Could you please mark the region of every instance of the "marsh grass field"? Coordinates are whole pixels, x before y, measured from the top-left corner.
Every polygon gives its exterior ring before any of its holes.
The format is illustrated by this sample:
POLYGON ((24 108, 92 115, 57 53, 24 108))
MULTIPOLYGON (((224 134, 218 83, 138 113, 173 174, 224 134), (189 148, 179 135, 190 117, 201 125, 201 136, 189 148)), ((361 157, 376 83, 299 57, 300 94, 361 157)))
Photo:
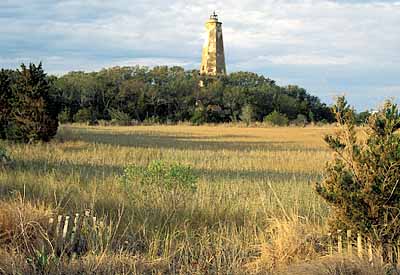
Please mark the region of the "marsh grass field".
MULTIPOLYGON (((148 264, 148 273, 185 274, 264 274, 286 265, 316 258, 321 251, 309 247, 305 240, 307 236, 324 236, 329 209, 313 190, 314 182, 322 178, 325 165, 332 155, 323 141, 323 136, 334 131, 333 127, 279 128, 251 128, 224 126, 156 126, 110 127, 75 125, 62 125, 53 142, 41 144, 21 144, 3 143, 13 159, 13 167, 2 171, 0 175, 0 195, 2 200, 12 202, 17 196, 25 203, 43 207, 59 213, 74 213, 90 209, 100 218, 111 224, 113 238, 103 252, 116 258, 131 255, 133 260, 148 264), (121 184, 121 177, 126 166, 131 165, 145 167, 154 160, 190 166, 198 177, 197 191, 168 195, 162 189, 127 192, 121 184)), ((107 257, 96 259, 104 262, 107 257)))

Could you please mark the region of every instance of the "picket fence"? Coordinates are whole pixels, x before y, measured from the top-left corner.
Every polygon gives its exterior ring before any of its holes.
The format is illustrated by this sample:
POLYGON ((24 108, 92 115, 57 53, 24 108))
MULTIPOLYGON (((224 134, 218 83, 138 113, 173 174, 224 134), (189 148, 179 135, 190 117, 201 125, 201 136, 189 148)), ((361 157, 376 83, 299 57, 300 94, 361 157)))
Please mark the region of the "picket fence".
MULTIPOLYGON (((65 215, 58 215, 57 218, 50 218, 48 222, 48 234, 54 250, 58 253, 66 253, 74 256, 85 252, 89 241, 96 242, 101 239, 101 233, 98 228, 104 228, 104 221, 98 222, 96 216, 92 216, 88 210, 82 215, 77 213, 73 216, 65 215)), ((364 237, 361 233, 357 232, 355 234, 350 230, 345 231, 339 230, 338 231, 327 235, 328 239, 326 252, 330 255, 338 254, 345 256, 356 256, 360 258, 366 258, 372 264, 377 261, 384 263, 390 262, 395 264, 400 263, 400 241, 398 242, 379 244, 374 244, 368 237, 364 237)))
POLYGON ((48 236, 53 249, 59 254, 61 253, 74 254, 74 255, 83 253, 87 248, 89 240, 96 240, 99 234, 99 228, 105 227, 102 221, 98 222, 96 216, 92 216, 89 211, 85 211, 83 215, 78 213, 72 216, 68 215, 59 215, 55 218, 51 217, 48 222, 48 236))
POLYGON ((336 254, 350 256, 356 256, 360 258, 367 258, 371 264, 376 261, 380 261, 383 263, 393 263, 395 264, 400 263, 400 242, 392 242, 377 244, 373 243, 370 238, 364 236, 358 232, 354 234, 351 230, 344 231, 338 230, 337 232, 328 234, 328 253, 331 255, 336 254))

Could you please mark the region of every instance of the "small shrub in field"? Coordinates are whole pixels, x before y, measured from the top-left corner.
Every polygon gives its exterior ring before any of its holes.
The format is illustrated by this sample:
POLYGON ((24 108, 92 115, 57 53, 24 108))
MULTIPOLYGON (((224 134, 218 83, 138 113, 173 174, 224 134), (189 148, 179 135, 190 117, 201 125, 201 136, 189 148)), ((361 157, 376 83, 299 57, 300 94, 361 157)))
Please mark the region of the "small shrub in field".
POLYGON ((195 191, 196 189, 197 177, 191 167, 178 164, 167 164, 162 161, 153 161, 146 167, 141 167, 134 165, 126 167, 123 175, 122 180, 125 185, 132 185, 139 184, 144 186, 157 187, 161 187, 170 190, 174 190, 178 189, 195 191))
POLYGON ((92 116, 89 109, 85 108, 82 109, 81 109, 73 116, 73 120, 76 122, 84 122, 84 123, 88 122, 92 120, 92 116))
POLYGON ((127 126, 131 124, 131 119, 129 115, 129 114, 123 112, 117 109, 111 109, 110 108, 109 113, 111 117, 111 124, 114 125, 123 126, 127 126))
POLYGON ((60 123, 68 123, 69 121, 69 114, 67 110, 66 109, 62 111, 61 111, 58 116, 58 119, 60 123))
POLYGON ((271 113, 264 118, 264 122, 271 125, 278 126, 287 126, 289 121, 289 120, 287 116, 276 111, 275 111, 271 113))
POLYGON ((308 122, 307 118, 306 116, 302 114, 298 114, 297 118, 291 121, 291 125, 292 124, 296 126, 298 126, 305 127, 308 122))
POLYGON ((207 113, 204 107, 202 106, 200 106, 195 109, 192 117, 191 118, 191 123, 195 125, 200 125, 206 123, 207 119, 207 113))
POLYGON ((242 106, 240 118, 243 122, 245 122, 247 126, 249 126, 253 120, 254 116, 254 112, 252 106, 249 104, 242 106))

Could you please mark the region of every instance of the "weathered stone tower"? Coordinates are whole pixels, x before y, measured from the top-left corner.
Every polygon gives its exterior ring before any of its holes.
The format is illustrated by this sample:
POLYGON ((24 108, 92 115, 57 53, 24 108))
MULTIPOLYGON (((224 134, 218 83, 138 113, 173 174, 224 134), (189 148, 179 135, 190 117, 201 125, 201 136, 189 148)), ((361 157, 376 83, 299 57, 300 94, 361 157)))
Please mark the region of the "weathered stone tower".
POLYGON ((202 59, 200 71, 200 75, 208 75, 213 76, 226 74, 226 67, 225 62, 223 41, 222 28, 222 23, 218 21, 218 17, 214 12, 206 23, 207 37, 205 43, 203 47, 202 55, 202 59))

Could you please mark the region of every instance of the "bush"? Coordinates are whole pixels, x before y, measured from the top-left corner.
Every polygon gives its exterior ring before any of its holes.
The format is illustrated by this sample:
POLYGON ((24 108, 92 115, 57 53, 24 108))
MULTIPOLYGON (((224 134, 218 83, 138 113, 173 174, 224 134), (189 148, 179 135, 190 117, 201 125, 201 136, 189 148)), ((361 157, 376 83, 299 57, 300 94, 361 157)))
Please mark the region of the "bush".
POLYGON ((305 127, 308 122, 307 118, 306 116, 302 114, 298 114, 297 118, 291 121, 292 124, 298 126, 305 127))
POLYGON ((64 109, 63 111, 59 113, 58 118, 59 122, 62 123, 68 123, 69 121, 69 114, 67 109, 64 109))
POLYGON ((112 125, 127 126, 131 125, 131 119, 129 115, 129 114, 123 112, 117 109, 110 108, 109 113, 111 117, 111 123, 112 125))
POLYGON ((167 164, 162 161, 153 161, 146 167, 142 167, 134 165, 126 167, 122 179, 124 185, 128 185, 137 184, 154 187, 162 187, 168 190, 184 189, 194 191, 196 190, 197 177, 194 173, 191 167, 178 164, 167 164))
POLYGON ((60 104, 55 96, 50 94, 50 84, 48 78, 44 72, 41 63, 37 66, 30 64, 28 69, 23 63, 20 71, 12 72, 1 71, 0 84, 2 91, 6 95, 0 97, 0 102, 6 113, 6 117, 0 116, 2 127, 0 127, 0 135, 2 138, 19 141, 28 142, 40 140, 41 141, 48 141, 56 135, 58 127, 58 115, 60 111, 60 104))
POLYGON ((207 113, 204 107, 202 106, 200 106, 195 109, 195 110, 192 117, 191 118, 191 123, 195 125, 201 125, 207 122, 207 113))
POLYGON ((400 128, 400 114, 396 105, 389 102, 377 113, 370 117, 363 136, 359 134, 355 127, 356 122, 354 110, 349 107, 344 97, 340 97, 335 105, 334 110, 340 129, 335 135, 325 137, 325 141, 335 153, 334 158, 327 166, 324 180, 316 185, 316 190, 332 207, 332 228, 350 229, 361 232, 373 240, 385 243, 400 239, 400 190, 399 186, 400 164, 400 136, 397 132, 400 128))
POLYGON ((78 122, 85 123, 90 122, 92 120, 92 116, 89 109, 85 108, 81 109, 73 116, 73 118, 74 122, 78 122))
POLYGON ((254 112, 252 106, 248 104, 247 104, 242 107, 241 112, 240 119, 244 122, 245 122, 247 126, 249 126, 253 120, 254 116, 254 112))
POLYGON ((154 208, 154 203, 157 202, 156 205, 163 205, 163 209, 168 220, 174 217, 180 211, 184 211, 185 205, 188 201, 193 199, 193 195, 197 187, 197 177, 194 172, 190 167, 179 164, 167 164, 162 161, 154 161, 145 167, 140 167, 135 165, 127 166, 121 179, 121 182, 129 201, 136 204, 150 208, 154 208))
POLYGON ((288 117, 287 116, 276 111, 274 111, 268 115, 264 118, 264 122, 271 125, 278 126, 287 126, 289 121, 288 117))

